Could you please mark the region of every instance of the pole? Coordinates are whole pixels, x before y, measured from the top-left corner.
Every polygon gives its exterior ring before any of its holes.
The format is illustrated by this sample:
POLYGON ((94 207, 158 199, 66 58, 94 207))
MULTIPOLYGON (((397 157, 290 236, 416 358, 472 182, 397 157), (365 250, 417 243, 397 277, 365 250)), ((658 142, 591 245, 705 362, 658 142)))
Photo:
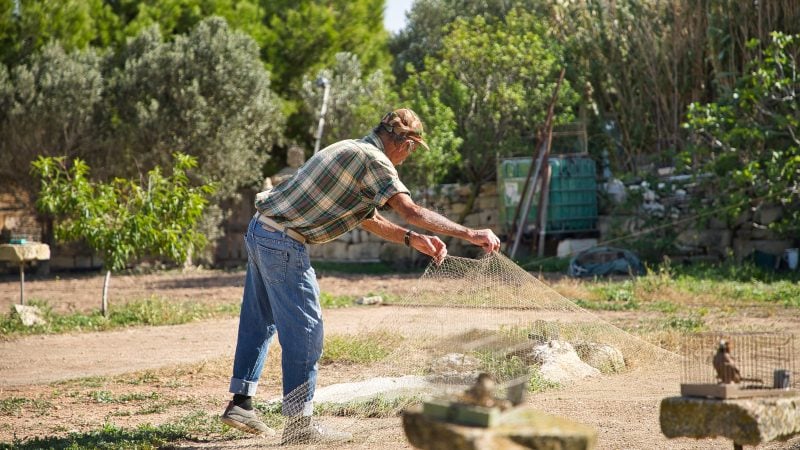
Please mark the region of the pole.
POLYGON ((23 260, 20 264, 20 304, 25 306, 24 285, 24 277, 25 279, 24 272, 24 262, 23 260))
POLYGON ((512 222, 512 231, 516 226, 516 232, 509 258, 513 259, 520 242, 529 210, 541 166, 545 149, 541 148, 545 137, 544 133, 548 130, 552 128, 552 123, 554 112, 554 107, 557 100, 559 90, 565 74, 565 68, 562 68, 551 98, 548 106, 548 110, 544 126, 541 132, 537 134, 536 144, 535 149, 541 150, 540 151, 535 170, 533 164, 530 166, 523 189, 523 195, 512 222), (520 215, 521 210, 525 210, 524 214, 520 215), (530 183, 533 177, 534 182, 530 183), (530 191, 530 195, 526 194, 530 191))
POLYGON ((543 257, 544 253, 544 244, 546 233, 548 214, 547 210, 549 203, 549 191, 551 176, 551 168, 549 164, 549 156, 551 148, 552 138, 552 123, 548 133, 547 143, 545 149, 545 159, 547 163, 543 170, 545 171, 543 177, 542 188, 540 192, 540 207, 538 212, 539 220, 539 234, 538 257, 543 257))
POLYGON ((314 153, 315 154, 319 151, 325 120, 325 115, 327 111, 327 106, 330 90, 330 83, 328 79, 324 77, 321 77, 316 80, 317 86, 321 86, 324 87, 322 104, 320 109, 318 126, 315 138, 316 138, 314 153))

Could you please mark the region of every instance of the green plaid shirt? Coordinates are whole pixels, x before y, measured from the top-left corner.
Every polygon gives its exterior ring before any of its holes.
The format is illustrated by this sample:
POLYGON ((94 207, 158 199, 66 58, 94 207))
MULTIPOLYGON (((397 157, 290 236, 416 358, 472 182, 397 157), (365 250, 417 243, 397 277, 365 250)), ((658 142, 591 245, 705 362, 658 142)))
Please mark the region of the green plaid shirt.
POLYGON ((258 211, 279 223, 302 234, 309 243, 316 244, 327 242, 355 228, 363 221, 373 216, 376 208, 382 208, 391 197, 399 193, 411 193, 400 180, 395 168, 383 151, 383 146, 376 134, 372 133, 362 139, 341 141, 327 147, 308 160, 293 177, 271 190, 259 193, 256 198, 255 205, 258 211))

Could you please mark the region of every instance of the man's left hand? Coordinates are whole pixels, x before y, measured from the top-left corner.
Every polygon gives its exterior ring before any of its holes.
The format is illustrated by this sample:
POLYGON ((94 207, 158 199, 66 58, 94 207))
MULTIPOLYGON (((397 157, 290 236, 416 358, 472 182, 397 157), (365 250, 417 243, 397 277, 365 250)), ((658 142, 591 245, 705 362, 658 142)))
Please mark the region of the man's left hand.
POLYGON ((447 250, 446 245, 442 240, 435 236, 424 235, 416 233, 411 237, 410 243, 411 247, 422 253, 432 257, 436 265, 440 265, 447 255, 447 250))

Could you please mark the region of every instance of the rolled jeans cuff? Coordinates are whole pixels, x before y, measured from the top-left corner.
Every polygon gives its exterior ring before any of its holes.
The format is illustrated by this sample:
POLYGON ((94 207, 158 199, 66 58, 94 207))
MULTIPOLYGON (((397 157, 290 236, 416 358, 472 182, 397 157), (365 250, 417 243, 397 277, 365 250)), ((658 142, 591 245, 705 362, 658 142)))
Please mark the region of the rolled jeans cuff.
POLYGON ((237 394, 249 396, 254 396, 257 390, 258 386, 258 382, 248 381, 236 378, 231 378, 229 392, 233 394, 237 394))

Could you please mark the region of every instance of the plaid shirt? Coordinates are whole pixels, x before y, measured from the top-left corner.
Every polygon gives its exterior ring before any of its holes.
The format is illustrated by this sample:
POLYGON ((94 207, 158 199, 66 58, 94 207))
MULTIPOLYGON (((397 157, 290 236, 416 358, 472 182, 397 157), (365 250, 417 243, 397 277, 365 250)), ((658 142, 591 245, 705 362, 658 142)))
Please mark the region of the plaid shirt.
POLYGON ((372 133, 359 140, 344 140, 328 146, 308 160, 293 177, 270 190, 257 194, 255 205, 258 211, 279 223, 302 234, 309 243, 316 244, 327 242, 355 228, 363 221, 373 216, 376 208, 382 208, 391 197, 399 193, 411 193, 400 180, 395 168, 383 151, 383 146, 376 134, 372 133))

